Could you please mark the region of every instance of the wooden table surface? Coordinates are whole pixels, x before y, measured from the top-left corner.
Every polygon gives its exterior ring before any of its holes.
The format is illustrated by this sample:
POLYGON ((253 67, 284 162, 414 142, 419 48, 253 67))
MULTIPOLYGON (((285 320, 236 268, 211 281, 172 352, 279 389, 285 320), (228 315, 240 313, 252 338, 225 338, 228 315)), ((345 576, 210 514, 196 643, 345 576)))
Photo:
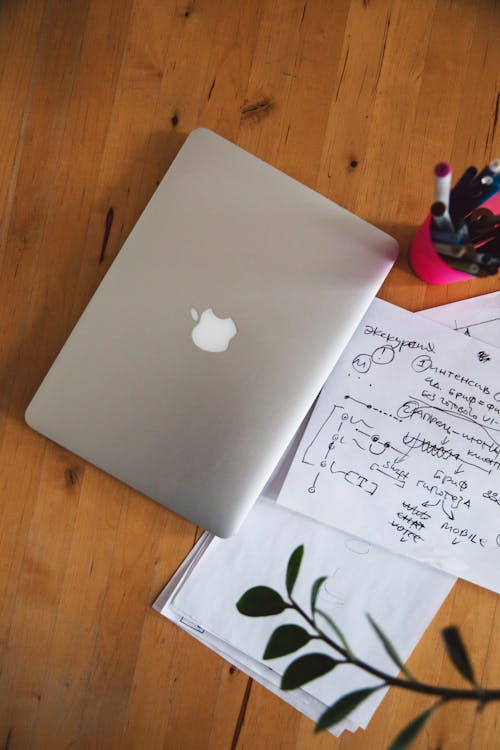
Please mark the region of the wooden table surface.
MULTIPOLYGON (((401 256, 379 296, 413 311, 499 289, 498 277, 433 288, 414 277, 407 262, 408 242, 432 201, 432 165, 442 159, 451 161, 456 173, 500 155, 499 99, 500 95, 500 6, 493 0, 3 0, 0 6, 0 565, 0 745, 7 750, 44 750, 104 748, 191 750, 383 749, 406 722, 430 704, 426 698, 391 690, 366 731, 336 739, 328 734, 314 736, 312 723, 151 610, 151 603, 192 546, 200 530, 31 431, 22 421, 25 407, 188 133, 197 126, 209 127, 395 236, 401 244, 401 256), (114 215, 108 242, 104 242, 106 216, 112 207, 114 215)), ((495 594, 459 581, 410 659, 411 669, 433 683, 463 686, 440 646, 440 628, 459 623, 483 684, 500 685, 500 609, 495 594)), ((414 748, 487 750, 500 747, 499 704, 476 714, 472 705, 450 704, 431 720, 414 748)))

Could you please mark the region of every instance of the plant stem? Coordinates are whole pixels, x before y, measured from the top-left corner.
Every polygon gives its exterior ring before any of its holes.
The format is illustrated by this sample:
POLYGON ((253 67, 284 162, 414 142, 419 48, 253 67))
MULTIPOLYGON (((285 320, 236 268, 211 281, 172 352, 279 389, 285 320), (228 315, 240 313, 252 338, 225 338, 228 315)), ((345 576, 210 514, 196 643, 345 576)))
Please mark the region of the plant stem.
POLYGON ((439 696, 446 701, 458 699, 479 701, 481 704, 500 699, 500 690, 489 690, 480 688, 474 689, 460 689, 440 687, 427 684, 415 680, 411 681, 394 677, 376 668, 352 655, 329 637, 319 628, 314 619, 310 616, 290 597, 291 605, 309 624, 318 634, 319 638, 345 658, 345 663, 351 664, 381 679, 388 685, 425 694, 439 696))

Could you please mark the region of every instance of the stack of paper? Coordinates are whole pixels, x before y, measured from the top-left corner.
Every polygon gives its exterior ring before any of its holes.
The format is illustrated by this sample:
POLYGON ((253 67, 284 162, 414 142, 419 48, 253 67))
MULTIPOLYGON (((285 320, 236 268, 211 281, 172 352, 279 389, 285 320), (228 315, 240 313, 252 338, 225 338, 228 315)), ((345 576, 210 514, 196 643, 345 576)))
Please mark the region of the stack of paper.
MULTIPOLYGON (((330 615, 348 636, 351 647, 360 658, 368 660, 394 675, 397 671, 368 622, 365 613, 369 612, 377 622, 390 624, 390 636, 403 659, 407 659, 453 584, 452 578, 423 567, 406 558, 395 559, 393 554, 277 506, 275 502, 261 498, 236 536, 228 540, 205 536, 196 547, 177 581, 156 604, 160 611, 228 658, 276 691, 282 674, 293 655, 263 663, 262 656, 273 629, 284 623, 305 624, 297 614, 288 610, 275 617, 247 618, 238 613, 235 604, 247 589, 260 584, 271 586, 286 596, 285 581, 286 564, 291 553, 300 543, 305 545, 305 554, 295 592, 296 600, 307 610, 312 583, 320 574, 328 577, 320 592, 317 605, 330 615)), ((287 699, 315 721, 327 705, 351 690, 377 684, 375 679, 350 666, 344 666, 293 694, 287 694, 287 699)), ((366 726, 384 694, 381 690, 369 698, 338 731, 366 726)), ((305 646, 297 654, 330 650, 316 640, 313 648, 305 646)))
MULTIPOLYGON (((262 657, 271 633, 279 624, 296 623, 310 629, 297 612, 288 609, 279 615, 259 618, 246 618, 237 611, 235 604, 247 589, 261 584, 277 589, 286 600, 285 573, 288 557, 297 546, 304 543, 305 553, 293 596, 308 613, 311 586, 318 577, 327 576, 318 596, 318 606, 341 628, 356 656, 395 676, 397 670, 365 616, 368 612, 387 634, 402 658, 406 661, 454 583, 455 577, 436 568, 456 569, 456 555, 448 555, 448 535, 424 538, 424 557, 434 568, 411 558, 419 555, 400 542, 396 552, 375 545, 369 528, 362 525, 363 535, 351 532, 362 524, 366 509, 364 503, 377 501, 376 492, 371 491, 379 477, 396 487, 411 503, 420 466, 412 469, 408 457, 384 467, 386 459, 372 454, 364 482, 349 483, 340 471, 336 474, 329 469, 341 469, 342 450, 346 447, 339 430, 333 431, 323 455, 322 444, 314 457, 309 449, 309 463, 303 463, 304 454, 321 432, 336 397, 344 395, 341 386, 337 393, 328 388, 329 379, 306 427, 300 433, 278 472, 236 536, 226 541, 205 534, 154 604, 158 611, 315 721, 328 705, 349 691, 377 684, 376 679, 350 666, 342 666, 290 693, 279 690, 281 676, 289 663, 303 653, 322 651, 335 656, 319 639, 290 655, 265 662, 262 657), (357 489, 351 499, 352 513, 342 520, 345 532, 333 527, 328 507, 336 508, 346 493, 338 489, 339 476, 348 487, 357 489), (303 471, 319 475, 312 493, 308 474, 305 486, 303 471), (310 506, 311 498, 316 502, 317 489, 322 505, 310 506), (311 517, 327 513, 324 524, 311 517), (386 477, 377 471, 380 467, 390 476, 386 477), (285 506, 295 503, 297 512, 285 506)), ((500 293, 426 312, 426 316, 458 330, 464 327, 469 336, 481 331, 481 341, 500 346, 500 293)), ((376 692, 331 731, 336 734, 366 726, 386 692, 381 690, 376 692)), ((451 470, 447 475, 463 483, 466 471, 469 482, 481 482, 483 471, 465 466, 455 476, 451 470)), ((399 422, 395 422, 391 435, 367 443, 366 454, 380 442, 398 446, 399 422)), ((351 358, 337 366, 331 378, 356 372, 358 391, 364 373, 351 369, 351 358)), ((408 318, 381 302, 384 320, 397 328, 393 314, 407 326, 408 318)), ((389 503, 378 505, 379 521, 374 520, 376 530, 389 523, 387 513, 394 510, 389 503)), ((469 553, 469 578, 483 575, 481 561, 469 553)), ((349 346, 357 347, 368 317, 380 312, 371 308, 349 346)), ((468 378, 481 383, 475 362, 468 362, 468 378)), ((432 357, 440 350, 438 326, 431 326, 434 333, 432 357)), ((463 511, 456 504, 454 524, 461 523, 460 512, 475 513, 474 506, 463 511)), ((499 361, 499 353, 489 349, 480 356, 484 364, 484 357, 499 361)), ((376 371, 383 363, 370 351, 370 366, 376 371)), ((392 346, 394 356, 403 356, 395 341, 384 341, 392 346)), ((446 512, 441 502, 438 513, 431 508, 435 518, 446 512)), ((496 440, 495 424, 488 424, 489 433, 496 440)), ((363 383, 367 390, 376 382, 370 377, 363 383)), ((474 435, 475 426, 468 421, 466 432, 474 435)), ((480 549, 483 554, 492 554, 493 547, 480 549)), ((357 459, 356 470, 361 477, 362 464, 357 459)), ((381 424, 385 427, 392 420, 386 415, 381 424)), ((337 638, 323 621, 324 631, 337 638)), ((364 435, 353 435, 362 446, 364 435)), ((405 340, 420 340, 412 333, 405 340)), ((423 352, 414 351, 412 360, 423 352)), ((384 360, 391 352, 381 353, 384 360)), ((456 341, 449 350, 456 351, 456 341)))

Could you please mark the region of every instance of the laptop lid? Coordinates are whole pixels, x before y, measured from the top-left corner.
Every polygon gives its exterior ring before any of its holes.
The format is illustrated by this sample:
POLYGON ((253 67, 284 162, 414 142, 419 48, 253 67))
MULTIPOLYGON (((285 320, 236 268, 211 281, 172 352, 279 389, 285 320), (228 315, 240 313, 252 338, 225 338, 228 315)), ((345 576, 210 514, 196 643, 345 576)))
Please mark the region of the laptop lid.
POLYGON ((223 537, 235 532, 268 479, 397 256, 397 241, 209 130, 198 129, 189 136, 94 295, 27 409, 26 420, 31 427, 170 509, 223 537))

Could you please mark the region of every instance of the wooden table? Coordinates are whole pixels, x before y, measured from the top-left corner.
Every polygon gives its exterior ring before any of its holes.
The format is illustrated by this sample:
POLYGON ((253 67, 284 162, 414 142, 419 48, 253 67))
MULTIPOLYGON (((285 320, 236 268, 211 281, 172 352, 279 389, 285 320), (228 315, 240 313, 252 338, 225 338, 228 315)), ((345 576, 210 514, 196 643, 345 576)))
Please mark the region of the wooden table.
MULTIPOLYGON (((413 311, 499 289, 498 277, 433 288, 416 279, 407 265, 407 247, 432 198, 432 166, 439 159, 451 160, 456 172, 499 155, 500 7, 494 0, 176 0, 4 0, 0 9, 0 499, 1 503, 0 742, 6 750, 44 750, 104 748, 191 750, 346 748, 382 750, 407 721, 430 703, 424 698, 391 690, 367 730, 338 740, 327 734, 312 736, 313 724, 151 610, 151 602, 193 545, 199 530, 31 431, 22 420, 26 405, 188 133, 199 125, 212 129, 397 237, 403 253, 380 293, 383 298, 413 311), (106 243, 104 222, 112 207, 115 217, 106 243)), ((463 686, 440 646, 440 627, 459 623, 483 684, 500 685, 500 611, 495 594, 459 581, 410 660, 410 668, 432 683, 463 686)), ((487 750, 500 747, 498 703, 477 715, 471 705, 450 704, 432 719, 414 748, 487 750)))

